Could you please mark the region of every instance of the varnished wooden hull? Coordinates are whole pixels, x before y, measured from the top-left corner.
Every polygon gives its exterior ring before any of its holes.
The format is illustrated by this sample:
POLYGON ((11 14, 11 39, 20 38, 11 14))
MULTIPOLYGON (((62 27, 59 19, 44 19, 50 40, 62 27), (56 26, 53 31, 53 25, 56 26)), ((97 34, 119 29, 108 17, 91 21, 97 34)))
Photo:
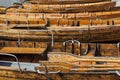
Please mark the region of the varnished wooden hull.
POLYGON ((112 0, 86 0, 74 1, 70 0, 60 1, 55 0, 49 1, 42 0, 39 3, 38 0, 25 0, 29 3, 30 2, 31 4, 15 4, 10 7, 5 9, 1 8, 1 12, 6 13, 1 15, 0 26, 1 31, 0 32, 0 55, 5 57, 0 57, 1 59, 5 59, 5 61, 1 61, 0 68, 0 79, 5 79, 16 80, 20 79, 21 80, 47 80, 45 79, 52 80, 79 80, 77 79, 96 80, 106 79, 113 80, 119 80, 120 78, 120 50, 120 36, 120 19, 119 21, 120 13, 119 8, 115 7, 116 2, 109 2, 112 0), (21 62, 20 63, 9 62, 16 59, 18 61, 16 56, 18 56, 21 62), (111 42, 113 41, 117 42, 114 44, 106 44, 101 42, 111 42), (8 58, 7 56, 15 57, 15 59, 8 58), (98 42, 96 43, 89 43, 91 42, 98 42), (86 13, 90 11, 92 13, 86 13), (111 20, 105 20, 109 18, 111 20), (30 55, 32 57, 26 57, 30 55), (36 30, 31 30, 35 28, 36 30), (86 42, 88 43, 81 43, 86 42), (45 61, 38 61, 43 60, 45 61), (37 30, 39 28, 41 29, 37 30), (22 57, 19 56, 22 55, 22 57))
MULTIPOLYGON (((25 19, 21 19, 21 21, 19 20, 20 21, 8 19, 8 23, 6 24, 4 24, 6 20, 0 20, 1 22, 0 23, 1 27, 1 31, 3 26, 3 29, 7 29, 8 28, 9 29, 16 28, 20 29, 30 27, 28 28, 33 28, 34 29, 38 27, 40 30, 40 26, 41 28, 45 28, 45 25, 49 25, 46 27, 51 27, 55 26, 59 28, 60 27, 65 26, 66 27, 70 27, 74 26, 79 27, 91 25, 93 26, 98 25, 119 25, 120 24, 120 20, 119 19, 111 20, 107 20, 97 19, 99 20, 94 19, 90 20, 89 19, 87 20, 82 19, 82 20, 77 19, 79 20, 69 19, 71 20, 65 19, 48 19, 50 20, 42 19, 29 19, 27 22, 25 19), (48 20, 49 23, 47 23, 48 20)), ((110 17, 111 17, 111 15, 107 16, 110 17)))
MULTIPOLYGON (((68 40, 73 38, 82 42, 96 42, 117 41, 119 42, 120 40, 120 36, 119 38, 120 31, 119 33, 120 28, 119 25, 110 26, 106 25, 107 26, 103 25, 99 25, 101 26, 91 26, 75 27, 52 27, 48 28, 48 31, 49 33, 45 33, 41 31, 36 31, 38 32, 34 31, 35 30, 28 32, 30 31, 25 31, 25 34, 23 29, 23 32, 21 29, 20 35, 21 36, 19 36, 21 40, 40 41, 47 41, 51 40, 50 36, 52 36, 51 32, 53 32, 54 38, 54 40, 60 42, 58 41, 63 41, 68 40), (47 35, 49 34, 49 36, 47 35), (33 32, 35 33, 32 33, 33 32), (109 35, 110 34, 112 35, 109 35)), ((2 40, 18 40, 18 33, 20 33, 16 30, 7 30, 9 31, 5 30, 7 31, 1 31, 0 34, 1 34, 0 36, 2 40)))
POLYGON ((38 14, 33 13, 27 14, 29 13, 22 13, 16 14, 12 13, 8 13, 7 16, 2 14, 1 16, 0 14, 1 19, 0 20, 1 29, 3 28, 1 27, 8 28, 14 28, 16 26, 20 28, 25 27, 33 27, 33 28, 38 26, 42 26, 44 27, 45 25, 52 26, 56 25, 59 26, 74 26, 89 25, 115 25, 120 24, 120 19, 119 21, 120 16, 120 12, 118 11, 114 11, 112 12, 107 12, 101 13, 103 12, 93 13, 88 13, 72 14, 73 13, 69 14, 42 14, 36 13, 38 14), (17 16, 14 18, 12 17, 17 16), (108 19, 110 20, 105 20, 108 19))
POLYGON ((27 4, 23 4, 23 6, 24 8, 17 9, 17 10, 14 8, 10 8, 6 9, 6 12, 15 12, 13 11, 20 12, 25 12, 25 13, 29 12, 40 13, 38 12, 47 13, 67 13, 72 12, 71 10, 73 10, 73 13, 75 12, 79 12, 77 13, 82 12, 90 12, 101 11, 105 10, 103 11, 107 11, 111 9, 111 7, 114 7, 116 3, 117 2, 102 2, 100 3, 94 3, 90 5, 78 5, 80 4, 76 5, 75 4, 71 5, 67 5, 63 6, 58 4, 56 5, 39 5, 35 4, 37 5, 33 4, 29 5, 27 4), (95 7, 97 8, 94 8, 95 7))
POLYGON ((75 55, 68 53, 52 52, 54 53, 49 53, 48 56, 49 57, 48 61, 40 61, 41 66, 36 66, 35 69, 37 71, 27 71, 27 69, 21 69, 22 71, 21 73, 18 68, 16 68, 0 66, 0 78, 3 79, 9 79, 14 80, 18 79, 22 80, 31 79, 31 80, 38 79, 49 79, 58 80, 69 79, 73 80, 78 79, 86 79, 90 80, 94 78, 96 80, 106 79, 115 80, 113 79, 119 80, 119 77, 117 73, 116 74, 116 70, 120 70, 119 66, 120 66, 118 63, 120 62, 120 59, 117 57, 91 57, 88 55, 90 57, 82 56, 76 57, 75 55), (107 62, 106 65, 103 63, 97 63, 97 66, 96 63, 91 63, 95 61, 106 62, 107 62), (73 69, 72 72, 67 72, 70 71, 66 68, 76 68, 75 70, 73 69), (56 73, 56 72, 59 68, 60 72, 56 73), (47 71, 46 73, 45 65, 46 65, 47 71), (42 70, 43 72, 38 71, 38 70, 42 70), (87 64, 88 65, 81 65, 83 64, 87 64), (79 61, 79 63, 76 62, 79 61), (63 66, 63 68, 60 67, 63 66), (59 65, 58 67, 56 66, 59 65), (51 72, 54 71, 55 71, 55 72, 51 72), (64 56, 64 60, 63 58, 64 56), (65 65, 66 67, 64 67, 65 65), (80 70, 79 68, 80 66, 80 70), (83 60, 83 63, 82 62, 83 60), (55 63, 57 64, 54 64, 55 63), (77 65, 78 64, 80 65, 77 65), (100 77, 102 78, 99 78, 100 77))
POLYGON ((19 13, 15 13, 11 12, 6 13, 6 15, 0 15, 1 19, 7 19, 5 18, 10 19, 12 19, 11 17, 16 16, 15 18, 12 18, 15 19, 19 19, 17 17, 21 17, 19 18, 24 19, 28 18, 29 20, 29 18, 38 19, 76 19, 74 20, 79 19, 97 19, 95 18, 99 19, 110 19, 108 18, 107 17, 108 16, 112 16, 109 18, 114 19, 114 17, 114 16, 111 15, 118 15, 118 17, 115 17, 115 18, 119 18, 119 16, 118 14, 120 14, 120 11, 107 11, 105 12, 98 12, 84 13, 68 13, 64 14, 50 13, 52 14, 48 13, 21 13, 23 12, 19 13), (106 17, 104 18, 105 15, 106 17), (103 18, 102 17, 103 15, 103 18))
POLYGON ((53 4, 51 5, 58 4, 63 4, 61 5, 66 4, 79 4, 90 3, 101 2, 108 1, 112 1, 110 0, 82 0, 76 1, 68 0, 60 1, 54 0, 45 2, 47 1, 44 0, 25 0, 25 2, 30 2, 36 4, 42 4, 40 5, 45 4, 53 4))
MULTIPOLYGON (((93 74, 60 74, 62 75, 56 74, 49 74, 49 78, 53 80, 64 80, 62 79, 70 80, 68 79, 72 80, 83 79, 92 80, 90 79, 98 80, 105 79, 108 80, 106 79, 113 80, 119 80, 119 76, 118 76, 115 74, 95 74, 97 75, 93 74)), ((1 75, 0 73, 0 79, 4 80, 8 79, 11 80, 19 80, 17 79, 22 80, 29 80, 27 79, 32 80, 38 79, 41 80, 46 80, 47 78, 47 76, 43 74, 39 74, 32 72, 26 72, 20 73, 19 71, 15 71, 5 70, 1 69, 3 70, 0 70, 1 75)))

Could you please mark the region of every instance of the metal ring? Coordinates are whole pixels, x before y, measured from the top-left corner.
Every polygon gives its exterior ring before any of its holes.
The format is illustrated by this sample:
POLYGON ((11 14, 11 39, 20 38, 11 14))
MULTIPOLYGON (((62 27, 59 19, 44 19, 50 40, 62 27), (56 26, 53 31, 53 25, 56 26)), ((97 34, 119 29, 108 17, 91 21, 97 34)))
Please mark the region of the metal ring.
POLYGON ((110 10, 111 7, 109 6, 105 6, 105 10, 107 11, 110 10))

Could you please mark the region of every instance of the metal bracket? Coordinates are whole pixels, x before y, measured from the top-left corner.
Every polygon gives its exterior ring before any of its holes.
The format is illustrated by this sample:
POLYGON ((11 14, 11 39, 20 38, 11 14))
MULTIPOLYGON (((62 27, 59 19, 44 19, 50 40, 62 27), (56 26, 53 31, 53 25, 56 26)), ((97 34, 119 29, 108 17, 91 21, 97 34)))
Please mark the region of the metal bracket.
POLYGON ((37 73, 41 74, 45 74, 47 78, 47 80, 50 80, 49 74, 56 74, 60 73, 60 71, 54 72, 50 71, 50 73, 47 69, 47 66, 45 64, 45 71, 42 71, 42 72, 39 70, 37 70, 37 73))
MULTIPOLYGON (((46 74, 46 72, 44 71, 37 70, 37 73, 40 74, 46 74)), ((54 72, 48 72, 48 74, 57 74, 61 72, 62 71, 58 71, 54 72)))
POLYGON ((18 47, 20 47, 20 40, 21 42, 20 37, 20 31, 18 29, 18 47))
MULTIPOLYGON (((66 43, 67 43, 71 42, 72 46, 72 50, 71 48, 73 55, 74 53, 74 43, 77 42, 79 47, 80 47, 80 43, 81 44, 78 40, 72 40, 74 39, 63 42, 63 47, 64 45, 66 49, 66 43)), ((66 51, 66 50, 65 49, 65 51, 66 51)))
MULTIPOLYGON (((4 53, 0 53, 0 55, 9 56, 10 56, 16 59, 16 61, 18 65, 19 71, 22 72, 21 67, 20 69, 20 65, 18 59, 15 55, 11 54, 4 53)), ((5 61, 0 61, 3 62, 5 61)))
POLYGON ((120 48, 120 41, 118 44, 117 42, 117 47, 120 48))
POLYGON ((120 56, 120 41, 118 44, 117 42, 118 52, 118 56, 120 56))
POLYGON ((119 77, 120 75, 120 71, 115 71, 115 72, 119 77))
POLYGON ((87 48, 85 52, 84 53, 85 56, 89 51, 90 49, 90 46, 88 42, 87 44, 87 48))
POLYGON ((108 11, 109 11, 111 7, 109 6, 105 6, 105 10, 108 11))
POLYGON ((73 40, 68 40, 64 42, 63 41, 63 46, 65 46, 65 43, 71 42, 72 43, 77 42, 79 47, 81 43, 77 40, 75 40, 71 39, 73 40))

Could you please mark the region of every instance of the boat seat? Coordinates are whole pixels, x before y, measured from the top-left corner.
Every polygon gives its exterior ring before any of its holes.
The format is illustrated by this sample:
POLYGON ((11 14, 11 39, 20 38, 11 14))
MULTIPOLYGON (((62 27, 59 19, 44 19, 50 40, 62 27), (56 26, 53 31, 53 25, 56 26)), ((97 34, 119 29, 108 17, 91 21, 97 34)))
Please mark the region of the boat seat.
POLYGON ((30 48, 16 47, 0 47, 0 51, 1 53, 5 53, 18 54, 41 54, 47 49, 45 48, 30 48))

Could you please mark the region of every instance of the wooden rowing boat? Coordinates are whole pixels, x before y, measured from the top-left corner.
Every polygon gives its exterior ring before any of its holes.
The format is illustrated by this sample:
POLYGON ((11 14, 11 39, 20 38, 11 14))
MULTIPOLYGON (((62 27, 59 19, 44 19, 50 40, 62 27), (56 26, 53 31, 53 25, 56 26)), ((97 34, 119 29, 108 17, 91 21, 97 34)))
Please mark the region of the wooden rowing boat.
POLYGON ((48 1, 42 0, 26 0, 23 2, 29 2, 33 4, 41 4, 41 5, 45 4, 49 5, 47 4, 53 4, 51 5, 58 4, 62 4, 60 5, 67 4, 78 4, 91 3, 101 2, 108 1, 112 1, 110 0, 73 0, 75 1, 71 0, 67 0, 61 1, 63 0, 57 1, 59 0, 53 0, 49 1, 49 0, 48 1))
POLYGON ((73 80, 82 79, 91 80, 91 78, 95 80, 107 79, 114 80, 119 80, 120 72, 120 42, 120 19, 119 21, 120 14, 119 7, 114 7, 116 2, 111 2, 111 0, 78 0, 80 1, 72 0, 68 1, 68 0, 61 1, 55 0, 48 0, 48 2, 44 0, 26 0, 19 4, 14 3, 13 6, 1 10, 5 14, 0 14, 0 79, 8 79, 15 80, 13 79, 32 80, 61 80, 65 79, 68 80, 73 80))
POLYGON ((4 14, 6 9, 6 7, 2 6, 0 6, 0 14, 4 14))
POLYGON ((39 18, 46 19, 93 19, 97 18, 102 19, 119 18, 120 11, 110 11, 108 12, 98 12, 94 13, 96 12, 86 13, 67 13, 63 14, 57 13, 49 14, 51 13, 32 13, 26 12, 28 13, 21 13, 23 12, 19 13, 7 12, 6 15, 1 15, 1 19, 7 19, 11 18, 11 20, 13 16, 17 16, 16 17, 12 19, 17 19, 19 16, 22 20, 22 18, 26 19, 26 18, 30 19, 28 18, 34 18, 34 19, 38 18, 41 19, 39 18), (116 14, 117 16, 118 17, 115 16, 116 14), (109 16, 110 16, 112 17, 107 17, 109 16), (105 15, 106 17, 104 17, 105 15))
POLYGON ((25 19, 20 19, 23 21, 21 21, 17 19, 12 19, 14 20, 9 19, 5 20, 4 18, 4 20, 2 19, 0 23, 1 25, 1 30, 2 28, 2 27, 6 29, 8 28, 8 29, 12 28, 16 28, 15 27, 20 29, 21 28, 23 27, 36 28, 34 27, 38 28, 36 27, 43 28, 55 26, 58 27, 56 26, 61 27, 63 26, 68 27, 73 27, 74 26, 79 27, 84 25, 88 26, 89 25, 94 25, 92 26, 97 25, 119 25, 120 24, 120 20, 118 19, 112 19, 106 20, 98 19, 84 20, 85 19, 81 20, 76 20, 72 19, 74 20, 70 19, 72 20, 64 19, 27 19, 29 20, 25 19))
POLYGON ((86 4, 82 5, 78 4, 76 6, 75 4, 71 5, 63 5, 65 6, 61 5, 57 4, 58 5, 43 5, 29 4, 22 4, 22 8, 17 9, 19 8, 14 9, 16 8, 9 8, 5 10, 8 12, 15 12, 13 11, 20 12, 35 12, 33 13, 37 12, 38 14, 38 12, 47 13, 67 13, 72 12, 71 9, 72 11, 73 9, 73 13, 76 12, 88 12, 103 11, 103 10, 107 11, 111 9, 112 6, 113 8, 116 4, 116 2, 102 2, 98 3, 86 4), (95 7, 97 8, 94 8, 95 7))
POLYGON ((28 31, 22 30, 21 30, 20 34, 18 30, 8 30, 2 31, 0 32, 1 36, 0 34, 1 39, 6 40, 16 40, 18 39, 18 35, 20 35, 20 39, 22 40, 26 39, 32 41, 45 41, 49 42, 47 41, 51 40, 50 36, 54 35, 54 40, 57 41, 63 41, 68 40, 74 38, 82 42, 96 42, 115 41, 119 42, 120 40, 119 34, 120 26, 118 25, 100 25, 96 26, 88 26, 74 27, 76 26, 72 27, 57 27, 59 26, 55 27, 48 27, 47 29, 49 33, 43 34, 43 33, 40 29, 40 33, 39 31, 35 32, 37 30, 33 31, 35 30, 31 31, 33 30, 30 31, 28 28, 28 31), (26 33, 23 32, 25 31, 26 33), (33 32, 35 33, 32 33, 33 32), (109 35, 110 34, 112 35, 109 35))
MULTIPOLYGON (((0 64, 0 75, 1 79, 7 79, 8 76, 11 80, 18 79, 24 79, 22 80, 31 79, 51 79, 56 80, 69 79, 69 78, 73 79, 82 78, 83 76, 84 80, 86 75, 88 79, 91 75, 92 77, 99 80, 98 76, 99 78, 100 76, 103 77, 99 79, 109 79, 110 79, 114 77, 114 79, 119 80, 119 74, 120 66, 119 61, 120 63, 119 54, 119 49, 118 44, 104 44, 88 43, 89 45, 89 47, 85 47, 85 43, 76 44, 76 40, 70 40, 70 44, 71 44, 71 41, 73 41, 72 45, 75 44, 74 45, 71 49, 75 50, 74 49, 74 47, 78 46, 78 49, 82 52, 78 54, 73 53, 61 52, 50 52, 45 56, 49 57, 44 61, 40 61, 36 63, 22 62, 16 61, 18 62, 8 61, 2 61, 1 60, 2 64, 0 64), (109 55, 106 54, 108 54, 112 57, 106 57, 109 55), (101 55, 97 55, 95 54, 99 54, 99 51, 101 55), (114 53, 116 54, 111 54, 114 53), (115 57, 112 56, 114 55, 115 57), (105 48, 106 47, 108 48, 105 48), (72 77, 69 77, 70 76, 72 77), (107 75, 107 78, 106 77, 107 75)), ((71 46, 71 45, 68 45, 67 47, 68 41, 65 41, 65 45, 62 46, 66 46, 65 50, 69 49, 69 47, 68 46, 71 46)), ((4 53, 2 54, 0 52, 0 55, 2 55, 7 54, 4 56, 16 56, 4 53)), ((9 43, 15 43, 14 41, 10 42, 9 40, 9 43)), ((4 45, 8 46, 7 44, 4 45)), ((2 43, 5 41, 1 42, 2 43)), ((14 45, 9 45, 12 46, 14 45)), ((6 41, 5 43, 7 43, 6 41)), ((31 43, 30 41, 29 43, 31 43)), ((39 42, 38 44, 40 44, 39 42)), ((1 48, 0 50, 1 52, 1 48)), ((16 59, 17 61, 17 58, 16 59)))
POLYGON ((8 13, 5 15, 6 14, 1 14, 0 16, 1 20, 0 18, 1 29, 3 28, 1 27, 6 28, 12 28, 16 26, 19 27, 23 27, 21 26, 28 27, 33 27, 37 26, 36 27, 40 26, 44 27, 45 25, 52 26, 74 26, 89 25, 116 25, 120 24, 119 18, 120 14, 120 11, 115 11, 111 12, 105 12, 101 13, 103 12, 89 13, 83 13, 71 14, 73 13, 69 14, 50 14, 34 13, 8 13))

